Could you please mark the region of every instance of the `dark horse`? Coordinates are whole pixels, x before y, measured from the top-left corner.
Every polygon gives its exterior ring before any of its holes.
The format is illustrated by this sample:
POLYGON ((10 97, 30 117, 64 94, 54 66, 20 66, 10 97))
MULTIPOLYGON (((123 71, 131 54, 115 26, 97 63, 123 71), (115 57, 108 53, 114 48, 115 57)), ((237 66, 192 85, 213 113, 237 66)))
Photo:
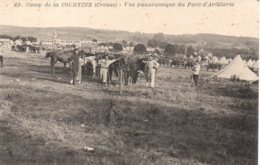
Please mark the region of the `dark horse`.
POLYGON ((112 81, 112 77, 114 73, 117 78, 119 75, 119 61, 118 60, 109 65, 107 79, 107 83, 110 85, 112 81))
POLYGON ((47 58, 51 58, 50 63, 52 71, 52 75, 54 75, 55 63, 56 65, 57 61, 62 62, 64 65, 64 69, 66 68, 66 64, 69 63, 69 59, 72 55, 74 53, 68 52, 61 52, 53 51, 51 52, 47 52, 45 57, 47 58))
POLYGON ((2 55, 0 55, 0 59, 1 67, 3 67, 3 60, 4 60, 2 55))
POLYGON ((129 81, 131 84, 135 84, 137 81, 139 72, 141 71, 144 72, 145 77, 148 82, 148 76, 147 72, 146 65, 143 60, 145 59, 136 59, 129 57, 125 57, 127 58, 122 58, 117 61, 118 65, 117 70, 119 70, 121 69, 123 73, 124 83, 124 85, 128 85, 129 81))

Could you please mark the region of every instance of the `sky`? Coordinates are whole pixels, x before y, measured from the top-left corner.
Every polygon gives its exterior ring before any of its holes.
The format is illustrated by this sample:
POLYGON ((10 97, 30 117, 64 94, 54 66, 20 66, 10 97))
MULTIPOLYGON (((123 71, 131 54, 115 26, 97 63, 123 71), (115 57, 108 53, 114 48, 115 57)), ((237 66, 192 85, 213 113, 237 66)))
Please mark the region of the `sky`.
POLYGON ((8 25, 32 27, 62 27, 66 26, 96 28, 100 29, 121 30, 134 32, 157 33, 161 32, 165 34, 186 34, 209 33, 233 36, 246 36, 259 38, 259 2, 256 0, 95 0, 24 0, 10 0, 8 1, 0 0, 0 25, 8 25), (91 2, 93 4, 97 2, 102 3, 113 3, 122 4, 116 8, 108 7, 93 7, 89 8, 85 7, 70 8, 66 7, 28 7, 35 3, 42 3, 43 6, 47 2, 52 3, 54 2, 59 4, 71 2, 82 2, 86 3, 91 2), (171 7, 167 8, 161 7, 155 7, 141 8, 124 6, 125 2, 140 3, 144 2, 147 3, 155 2, 166 3, 176 3, 181 2, 185 3, 186 7, 171 7), (234 7, 187 7, 188 2, 192 3, 215 2, 229 2, 234 3, 234 7), (21 3, 23 7, 14 7, 15 2, 21 3))

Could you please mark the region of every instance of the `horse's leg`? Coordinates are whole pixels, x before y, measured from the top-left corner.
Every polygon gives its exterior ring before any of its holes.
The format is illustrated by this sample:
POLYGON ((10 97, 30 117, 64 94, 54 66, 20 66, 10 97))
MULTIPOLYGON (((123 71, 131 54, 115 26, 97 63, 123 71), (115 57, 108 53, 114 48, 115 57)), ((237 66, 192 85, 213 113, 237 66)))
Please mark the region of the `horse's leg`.
POLYGON ((110 85, 110 81, 112 81, 110 79, 111 75, 110 70, 108 70, 107 75, 107 84, 110 85))
POLYGON ((98 76, 96 74, 96 67, 97 67, 94 63, 93 61, 92 63, 93 69, 93 73, 92 77, 98 76))
POLYGON ((76 74, 74 69, 72 69, 72 84, 75 85, 76 83, 76 74))
POLYGON ((124 73, 125 84, 123 85, 128 85, 129 73, 127 71, 125 72, 124 73))
POLYGON ((51 61, 50 64, 51 62, 52 75, 53 77, 54 75, 55 65, 57 61, 56 59, 52 58, 51 57, 51 61))
POLYGON ((65 71, 66 67, 66 62, 64 62, 64 68, 63 68, 65 71))
POLYGON ((55 65, 53 61, 51 60, 50 64, 51 66, 51 71, 53 77, 54 74, 54 65, 55 65))
POLYGON ((146 73, 144 73, 146 81, 145 87, 146 86, 148 86, 150 77, 149 75, 149 71, 146 71, 146 73))

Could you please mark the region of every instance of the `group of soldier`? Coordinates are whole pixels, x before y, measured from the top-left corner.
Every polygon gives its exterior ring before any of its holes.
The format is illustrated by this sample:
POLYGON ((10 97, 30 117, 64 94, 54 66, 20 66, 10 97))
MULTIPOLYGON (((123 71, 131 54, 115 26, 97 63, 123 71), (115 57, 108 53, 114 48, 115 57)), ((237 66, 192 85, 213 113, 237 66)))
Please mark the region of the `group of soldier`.
MULTIPOLYGON (((75 47, 73 55, 71 56, 69 60, 71 64, 72 78, 70 82, 70 83, 74 85, 76 84, 80 84, 82 80, 82 65, 84 65, 85 61, 79 54, 79 49, 75 47)), ((144 85, 148 86, 150 83, 150 87, 153 88, 155 87, 155 80, 156 72, 159 66, 159 64, 156 59, 153 55, 149 55, 147 59, 142 61, 145 65, 146 71, 145 70, 146 84, 144 85)), ((109 59, 109 58, 108 54, 105 54, 103 59, 98 60, 97 65, 99 66, 100 70, 99 74, 103 85, 107 86, 108 84, 107 79, 108 81, 109 67, 110 65, 120 59, 109 59)), ((96 70, 95 69, 96 66, 94 64, 93 69, 95 75, 96 70)))

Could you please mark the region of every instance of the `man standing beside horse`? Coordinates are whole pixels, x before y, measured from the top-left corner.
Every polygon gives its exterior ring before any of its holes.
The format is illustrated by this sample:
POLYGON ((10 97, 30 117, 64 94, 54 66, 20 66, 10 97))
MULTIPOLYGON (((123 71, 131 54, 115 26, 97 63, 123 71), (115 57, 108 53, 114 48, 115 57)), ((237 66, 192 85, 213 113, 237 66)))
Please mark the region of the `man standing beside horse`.
POLYGON ((99 60, 100 68, 100 74, 102 79, 102 83, 105 85, 107 85, 108 73, 108 71, 110 64, 115 63, 113 62, 117 61, 117 59, 109 60, 109 56, 107 55, 105 55, 105 59, 103 60, 99 60))

